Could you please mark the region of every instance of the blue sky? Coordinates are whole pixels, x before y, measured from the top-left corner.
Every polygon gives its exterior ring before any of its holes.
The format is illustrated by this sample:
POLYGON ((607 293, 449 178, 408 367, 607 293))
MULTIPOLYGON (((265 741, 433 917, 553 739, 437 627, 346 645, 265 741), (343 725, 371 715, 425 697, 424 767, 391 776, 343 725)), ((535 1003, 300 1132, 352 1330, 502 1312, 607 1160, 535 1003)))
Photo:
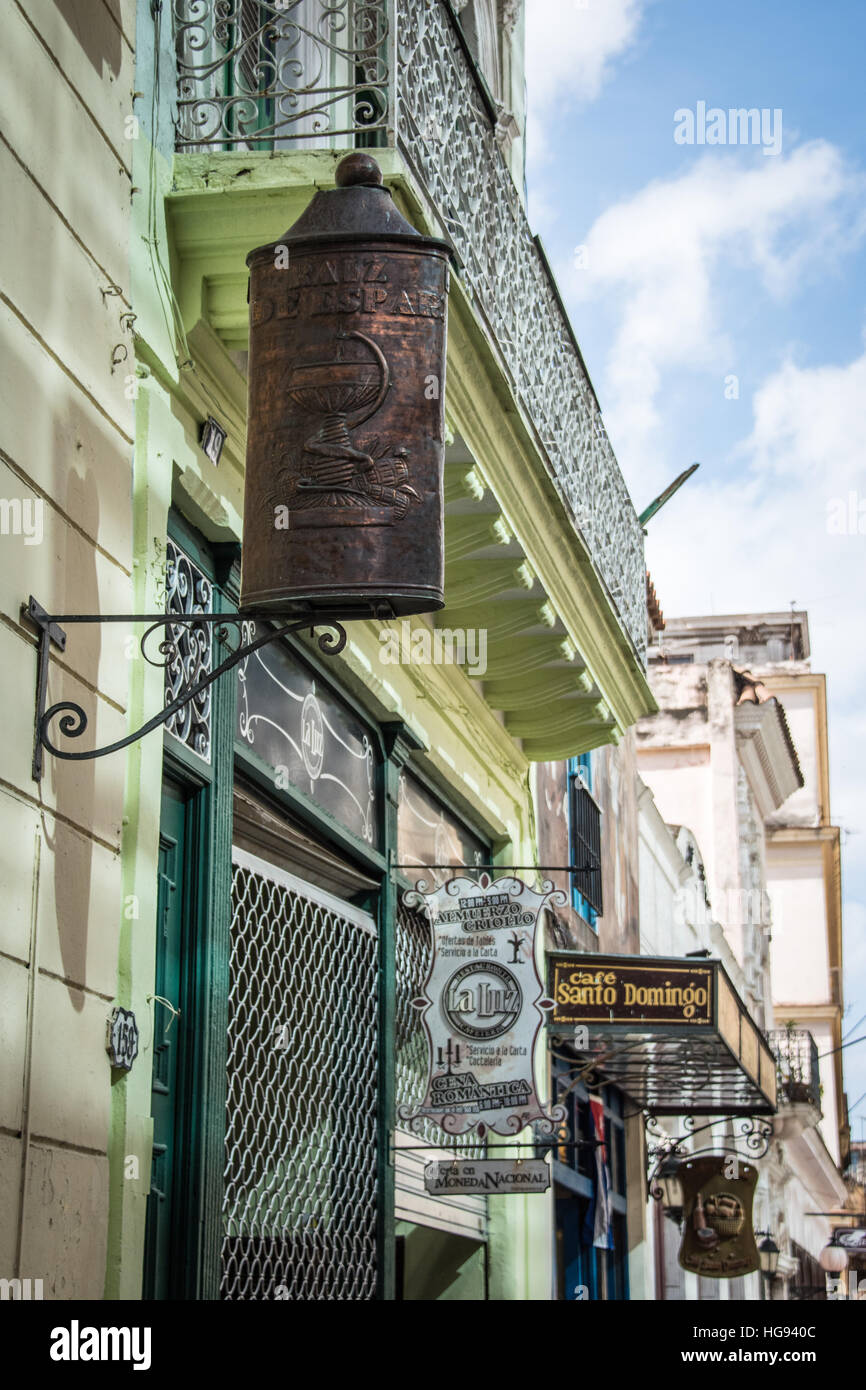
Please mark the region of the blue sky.
MULTIPOLYGON (((530 220, 546 246, 601 403, 609 434, 638 510, 693 460, 702 468, 650 526, 646 552, 663 610, 669 614, 808 609, 814 667, 829 676, 832 816, 843 828, 846 1031, 866 1012, 866 622, 866 141, 862 71, 866 42, 866 7, 861 0, 830 0, 826 3, 732 0, 720 7, 695 0, 527 0, 528 189, 530 220), (707 107, 780 110, 781 150, 766 155, 761 144, 684 144, 674 141, 675 113, 701 103, 707 107)), ((866 1091, 866 1042, 845 1052, 846 1087, 851 1105, 866 1091)), ((853 1138, 866 1135, 866 1096, 852 1115, 853 1138)))

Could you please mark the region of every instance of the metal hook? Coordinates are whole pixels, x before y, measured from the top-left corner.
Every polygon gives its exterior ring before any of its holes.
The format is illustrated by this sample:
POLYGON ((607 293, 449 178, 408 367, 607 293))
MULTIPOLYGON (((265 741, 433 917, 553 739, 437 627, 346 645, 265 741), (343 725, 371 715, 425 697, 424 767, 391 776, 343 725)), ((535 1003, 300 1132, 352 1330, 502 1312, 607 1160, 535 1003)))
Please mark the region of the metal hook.
POLYGON ((160 1003, 168 1009, 172 1015, 165 1030, 164 1037, 168 1036, 175 1018, 181 1016, 181 1010, 177 1008, 168 1000, 163 997, 149 994, 146 998, 146 1002, 160 1003))

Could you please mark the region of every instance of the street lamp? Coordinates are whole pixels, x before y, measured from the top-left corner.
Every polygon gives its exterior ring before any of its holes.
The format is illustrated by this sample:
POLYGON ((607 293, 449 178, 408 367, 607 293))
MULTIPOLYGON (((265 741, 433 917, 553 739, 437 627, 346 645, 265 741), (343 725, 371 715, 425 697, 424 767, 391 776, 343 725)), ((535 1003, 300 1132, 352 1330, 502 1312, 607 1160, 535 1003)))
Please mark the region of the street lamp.
POLYGON ((652 1196, 661 1202, 667 1216, 677 1224, 681 1222, 683 1203, 683 1188, 680 1173, 680 1160, 672 1153, 668 1153, 657 1170, 651 1188, 652 1196))
POLYGON ((821 1251, 818 1258, 822 1269, 831 1274, 839 1274, 848 1268, 849 1260, 848 1253, 840 1244, 838 1238, 838 1232, 834 1232, 830 1241, 821 1251))
POLYGON ((770 1233, 757 1232, 765 1237, 758 1246, 758 1251, 761 1273, 769 1283, 776 1275, 780 1251, 770 1233))

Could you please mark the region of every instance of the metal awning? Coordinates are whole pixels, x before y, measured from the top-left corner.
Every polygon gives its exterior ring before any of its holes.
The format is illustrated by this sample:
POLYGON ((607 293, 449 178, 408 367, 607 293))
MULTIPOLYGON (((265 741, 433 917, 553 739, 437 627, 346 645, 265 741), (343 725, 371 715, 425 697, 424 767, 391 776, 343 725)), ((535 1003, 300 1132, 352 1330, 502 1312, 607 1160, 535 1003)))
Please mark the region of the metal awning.
POLYGON ((597 955, 572 952, 549 952, 547 958, 548 993, 554 1004, 548 1015, 548 1029, 572 1044, 571 1029, 585 1027, 588 1034, 579 1050, 588 1060, 593 1059, 606 1079, 622 1089, 643 1108, 657 1115, 772 1115, 776 1108, 776 1060, 719 961, 684 958, 597 955))

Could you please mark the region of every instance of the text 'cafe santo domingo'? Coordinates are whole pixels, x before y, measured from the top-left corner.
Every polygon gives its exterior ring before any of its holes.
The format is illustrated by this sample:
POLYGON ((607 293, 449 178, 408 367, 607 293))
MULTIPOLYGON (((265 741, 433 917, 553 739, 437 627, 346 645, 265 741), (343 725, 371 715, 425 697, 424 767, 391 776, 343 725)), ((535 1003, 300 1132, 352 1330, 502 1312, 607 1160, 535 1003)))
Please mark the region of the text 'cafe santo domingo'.
POLYGON ((705 967, 695 967, 690 964, 659 970, 654 963, 611 969, 559 968, 556 973, 555 1003, 564 1007, 577 1006, 590 1012, 593 1018, 607 1018, 611 1021, 646 1017, 649 1009, 653 1018, 704 1024, 712 1023, 712 969, 705 967))
POLYGON ((643 1109, 658 1115, 772 1115, 776 1105, 776 1072, 774 1059, 763 1036, 719 961, 657 957, 601 956, 562 951, 548 953, 549 1028, 558 1033, 581 1028, 584 1032, 583 1052, 594 1057, 603 1076, 631 1096, 643 1109), (695 1045, 700 1047, 701 1068, 693 1066, 695 1045))

